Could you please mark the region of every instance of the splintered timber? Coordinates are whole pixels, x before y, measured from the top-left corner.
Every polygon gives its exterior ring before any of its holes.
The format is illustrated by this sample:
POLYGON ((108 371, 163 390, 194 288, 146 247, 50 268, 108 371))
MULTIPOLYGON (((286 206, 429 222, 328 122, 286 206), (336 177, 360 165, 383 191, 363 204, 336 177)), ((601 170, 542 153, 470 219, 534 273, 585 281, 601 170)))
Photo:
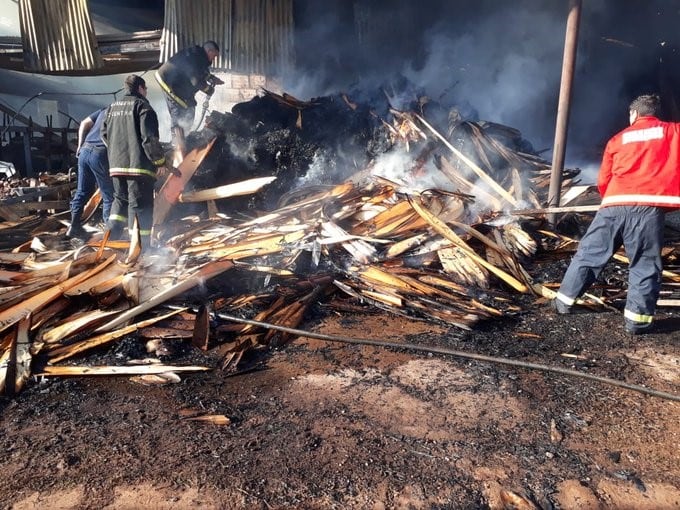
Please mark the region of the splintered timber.
MULTIPOLYGON (((16 204, 0 205, 3 239, 27 239, 0 252, 0 388, 9 394, 20 390, 34 373, 49 376, 146 375, 145 381, 177 382, 174 372, 203 370, 215 367, 166 365, 154 360, 145 365, 96 366, 86 363, 88 353, 126 338, 148 339, 177 337, 201 350, 220 354, 220 368, 235 367, 248 350, 285 342, 293 336, 249 325, 219 322, 220 311, 291 328, 298 326, 311 305, 322 301, 338 310, 374 307, 388 312, 465 329, 473 328, 478 322, 521 311, 510 297, 519 292, 544 301, 554 297, 553 284, 541 282, 530 273, 536 253, 574 249, 576 241, 545 226, 538 213, 545 202, 551 165, 536 156, 511 150, 473 121, 464 126, 468 139, 463 152, 418 114, 395 111, 391 121, 380 119, 391 139, 391 150, 399 150, 410 163, 407 173, 412 179, 391 179, 375 174, 372 164, 337 185, 297 189, 274 209, 229 214, 218 212, 166 219, 177 204, 219 201, 261 193, 276 184, 279 176, 260 176, 211 188, 188 190, 166 183, 173 193, 158 192, 162 206, 153 231, 157 250, 141 254, 134 228, 128 241, 109 241, 104 232, 94 232, 88 243, 75 247, 63 239, 64 219, 57 214, 2 213, 16 204), (429 170, 442 186, 423 189, 416 185, 423 161, 434 154, 429 170), (512 214, 512 210, 527 210, 530 214, 512 214)), ((288 96, 276 96, 277 105, 297 110, 293 123, 304 122, 306 109, 315 107, 315 103, 301 103, 288 96)), ((192 175, 212 148, 217 131, 205 145, 185 160, 192 175)), ((578 172, 565 170, 565 189, 578 172)), ((676 250, 670 249, 664 253, 671 269, 676 250)), ((680 277, 669 269, 663 275, 669 283, 680 277)), ((148 349, 158 349, 162 342, 148 343, 148 349)))

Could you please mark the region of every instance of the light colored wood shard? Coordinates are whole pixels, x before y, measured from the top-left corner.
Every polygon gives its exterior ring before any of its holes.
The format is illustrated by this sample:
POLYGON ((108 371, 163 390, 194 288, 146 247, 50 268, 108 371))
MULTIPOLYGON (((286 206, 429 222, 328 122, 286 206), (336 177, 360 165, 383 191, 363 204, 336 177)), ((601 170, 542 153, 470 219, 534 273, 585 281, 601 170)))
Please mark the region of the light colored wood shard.
POLYGON ((114 262, 115 254, 105 261, 93 268, 69 279, 53 286, 28 299, 0 312, 0 331, 3 331, 20 320, 24 317, 37 311, 57 298, 61 296, 63 292, 84 281, 101 271, 114 262))
MULTIPOLYGON (((32 355, 30 351, 30 344, 29 333, 31 320, 30 315, 18 322, 7 349, 8 357, 3 371, 3 361, 0 358, 0 371, 4 372, 4 392, 9 395, 14 395, 20 391, 28 380, 31 374, 31 365, 32 355)), ((3 375, 0 374, 0 391, 3 391, 3 375)))
POLYGON ((123 328, 108 333, 104 333, 73 344, 62 346, 49 351, 47 354, 52 364, 67 359, 92 348, 102 346, 124 337, 138 330, 151 325, 168 318, 176 314, 181 313, 185 309, 179 309, 166 314, 133 324, 123 328))
POLYGON ((513 206, 517 205, 517 200, 476 164, 452 145, 423 118, 416 114, 416 118, 424 125, 458 158, 462 161, 488 186, 503 199, 513 206))
POLYGON ((244 240, 235 244, 217 248, 212 246, 202 247, 201 246, 188 248, 184 253, 193 253, 197 254, 204 253, 214 260, 221 259, 227 259, 238 260, 254 256, 263 255, 267 255, 279 252, 292 244, 301 240, 305 237, 306 233, 303 229, 298 231, 281 235, 269 235, 256 240, 248 239, 244 240))
POLYGON ((384 258, 389 259, 395 258, 416 247, 420 246, 428 239, 429 235, 427 234, 420 234, 404 239, 395 243, 386 250, 384 258))
POLYGON ((422 217, 431 225, 433 229, 459 247, 476 262, 494 274, 516 290, 523 293, 528 291, 527 286, 514 277, 494 266, 478 255, 451 229, 444 223, 427 210, 417 199, 410 199, 410 203, 418 213, 422 217))
POLYGON ((200 267, 192 274, 185 279, 166 289, 158 294, 153 298, 141 303, 133 308, 122 313, 115 319, 105 325, 98 328, 95 332, 100 333, 113 330, 128 321, 141 314, 170 299, 179 295, 209 279, 218 275, 232 268, 233 264, 230 260, 211 262, 200 267))
POLYGON ((201 366, 183 366, 161 365, 112 366, 53 366, 47 365, 42 372, 35 375, 44 376, 106 376, 127 375, 160 374, 168 372, 193 372, 208 371, 212 368, 201 366))
POLYGON ((120 284, 120 279, 126 272, 130 270, 130 266, 119 261, 117 261, 110 266, 77 285, 75 285, 64 292, 64 296, 76 296, 88 293, 97 294, 103 293, 120 284), (115 281, 115 283, 106 284, 111 281, 115 281))
POLYGON ((187 203, 221 199, 252 194, 258 191, 266 185, 277 179, 274 175, 270 177, 265 177, 255 178, 231 184, 220 186, 215 188, 186 192, 179 194, 179 201, 187 203))
MULTIPOLYGON (((362 240, 353 240, 340 243, 343 247, 349 253, 359 262, 364 263, 369 263, 377 258, 377 252, 374 247, 362 240)), ((343 229, 334 223, 332 222, 324 222, 322 225, 321 233, 325 236, 339 239, 348 238, 349 234, 343 229)))
POLYGON ((361 295, 384 304, 399 307, 401 307, 403 303, 401 298, 397 296, 389 294, 376 292, 374 291, 365 290, 361 291, 361 295))
POLYGON ((138 331, 138 335, 142 338, 158 339, 175 338, 182 338, 186 339, 192 337, 192 333, 190 330, 167 327, 147 327, 138 331))
POLYGON ((488 272, 471 258, 461 247, 455 247, 440 249, 437 254, 444 270, 447 274, 451 275, 454 280, 462 284, 484 288, 489 288, 488 272))
POLYGON ((223 426, 231 424, 231 420, 224 415, 203 415, 199 416, 195 416, 183 418, 187 420, 207 423, 220 426, 223 426))
POLYGON ((119 314, 121 310, 94 310, 87 312, 78 312, 67 318, 59 324, 53 326, 42 335, 41 341, 48 344, 52 343, 56 343, 90 326, 100 323, 108 317, 119 314))
POLYGON ((34 257, 34 254, 30 253, 14 253, 0 252, 0 264, 11 264, 13 265, 22 264, 26 259, 34 257))
POLYGON ((158 374, 147 374, 131 377, 130 381, 149 386, 155 385, 159 385, 176 384, 181 382, 181 378, 177 374, 173 372, 165 372, 158 374))

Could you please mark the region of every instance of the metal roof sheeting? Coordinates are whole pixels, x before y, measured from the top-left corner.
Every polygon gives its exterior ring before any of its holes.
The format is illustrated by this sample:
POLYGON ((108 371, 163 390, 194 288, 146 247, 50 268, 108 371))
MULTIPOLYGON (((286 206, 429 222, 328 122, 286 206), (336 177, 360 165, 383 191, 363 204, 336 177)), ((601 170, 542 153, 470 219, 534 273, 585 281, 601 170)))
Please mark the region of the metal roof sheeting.
POLYGON ((293 32, 294 28, 293 11, 293 0, 234 0, 235 5, 234 14, 234 28, 232 64, 234 69, 241 72, 268 73, 278 74, 293 64, 293 32))
POLYGON ((19 11, 22 42, 24 50, 24 67, 26 71, 41 72, 51 72, 77 70, 91 70, 101 68, 103 65, 86 0, 19 0, 19 11))
POLYGON ((213 67, 230 69, 232 13, 233 5, 232 0, 166 0, 164 26, 161 41, 161 47, 160 62, 165 62, 179 50, 196 45, 201 45, 208 40, 214 40, 220 47, 220 56, 216 58, 213 67))
POLYGON ((214 40, 220 46, 221 52, 213 67, 246 73, 277 74, 292 66, 294 59, 293 36, 294 25, 293 14, 293 0, 166 0, 165 9, 165 22, 161 44, 161 54, 160 61, 164 62, 177 51, 188 46, 200 44, 207 40, 214 40))

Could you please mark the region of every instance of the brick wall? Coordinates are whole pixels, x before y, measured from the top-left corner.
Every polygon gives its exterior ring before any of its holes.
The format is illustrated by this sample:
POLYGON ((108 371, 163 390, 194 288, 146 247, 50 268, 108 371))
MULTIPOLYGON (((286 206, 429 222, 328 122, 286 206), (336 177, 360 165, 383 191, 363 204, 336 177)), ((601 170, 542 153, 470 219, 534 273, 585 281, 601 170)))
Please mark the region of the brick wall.
POLYGON ((248 101, 257 95, 258 89, 263 88, 277 92, 280 92, 275 82, 263 75, 255 74, 243 74, 220 72, 213 73, 224 81, 224 85, 217 86, 214 94, 210 102, 210 110, 215 110, 223 112, 230 112, 232 108, 235 104, 248 101))

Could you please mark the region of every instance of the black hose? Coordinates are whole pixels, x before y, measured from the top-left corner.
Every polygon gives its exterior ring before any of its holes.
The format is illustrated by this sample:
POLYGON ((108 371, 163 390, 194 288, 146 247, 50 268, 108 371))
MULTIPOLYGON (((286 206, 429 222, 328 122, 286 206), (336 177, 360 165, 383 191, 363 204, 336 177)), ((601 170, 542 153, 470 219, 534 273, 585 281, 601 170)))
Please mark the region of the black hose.
POLYGON ((468 352, 432 346, 380 341, 369 339, 348 337, 309 332, 302 330, 280 326, 256 320, 246 319, 218 312, 217 317, 234 322, 267 328, 309 338, 342 343, 394 348, 419 352, 434 353, 487 362, 537 370, 581 378, 627 389, 648 395, 673 401, 680 402, 680 395, 673 394, 605 377, 579 372, 574 370, 499 357, 490 356, 468 352))

